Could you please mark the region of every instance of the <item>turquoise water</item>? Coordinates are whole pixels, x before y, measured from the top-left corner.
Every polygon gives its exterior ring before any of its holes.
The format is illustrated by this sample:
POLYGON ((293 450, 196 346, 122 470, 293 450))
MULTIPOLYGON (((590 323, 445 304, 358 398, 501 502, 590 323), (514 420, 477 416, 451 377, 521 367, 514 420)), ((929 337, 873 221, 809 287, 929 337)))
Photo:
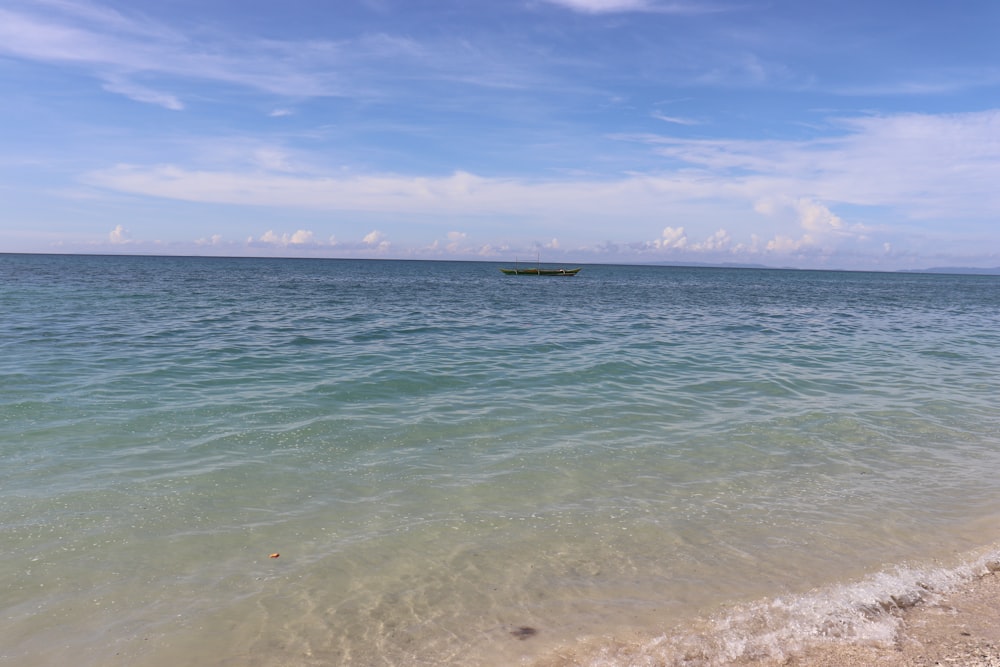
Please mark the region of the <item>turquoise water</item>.
POLYGON ((695 652, 703 665, 739 660, 761 635, 758 613, 769 616, 768 650, 780 656, 833 618, 845 640, 881 637, 885 624, 855 622, 858 608, 930 580, 946 586, 1000 539, 1000 279, 996 277, 652 267, 586 266, 576 278, 507 277, 489 263, 0 255, 0 519, 6 563, 0 571, 0 663, 23 665, 455 665, 676 663, 695 652), (708 640, 697 631, 705 618, 726 619, 708 640), (785 616, 761 610, 781 599, 785 616))

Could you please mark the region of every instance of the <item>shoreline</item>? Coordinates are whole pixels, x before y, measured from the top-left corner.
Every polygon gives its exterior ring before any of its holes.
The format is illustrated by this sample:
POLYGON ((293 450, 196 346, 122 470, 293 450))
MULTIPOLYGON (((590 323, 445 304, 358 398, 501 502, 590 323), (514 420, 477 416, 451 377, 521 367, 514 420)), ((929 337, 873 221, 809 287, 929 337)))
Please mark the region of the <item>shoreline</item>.
POLYGON ((873 665, 896 667, 1000 667, 1000 554, 995 543, 987 552, 949 567, 903 568, 882 571, 859 581, 816 589, 809 593, 735 605, 714 615, 686 623, 656 637, 610 638, 564 647, 530 663, 536 667, 624 666, 655 665, 662 667, 866 667, 873 665))
POLYGON ((955 590, 935 596, 931 601, 917 600, 911 605, 890 611, 898 620, 895 641, 890 645, 829 644, 811 646, 799 654, 782 661, 765 661, 759 665, 785 665, 791 667, 859 667, 878 664, 894 667, 928 667, 940 665, 959 665, 963 667, 1000 667, 1000 561, 990 561, 984 564, 986 571, 976 575, 955 590))

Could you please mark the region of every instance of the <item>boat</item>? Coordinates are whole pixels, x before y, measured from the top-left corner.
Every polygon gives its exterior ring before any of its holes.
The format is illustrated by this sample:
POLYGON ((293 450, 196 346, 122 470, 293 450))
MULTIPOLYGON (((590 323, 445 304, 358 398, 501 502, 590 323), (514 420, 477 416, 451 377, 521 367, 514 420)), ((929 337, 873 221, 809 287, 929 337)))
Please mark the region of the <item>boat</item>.
POLYGON ((578 268, 567 269, 565 268, 541 268, 540 263, 536 257, 536 262, 534 267, 519 267, 515 258, 515 268, 499 268, 506 275, 521 275, 544 276, 574 276, 582 269, 578 268))
POLYGON ((507 275, 522 275, 545 276, 575 276, 582 268, 575 268, 570 269, 562 268, 522 268, 517 267, 513 268, 501 268, 500 270, 507 275))

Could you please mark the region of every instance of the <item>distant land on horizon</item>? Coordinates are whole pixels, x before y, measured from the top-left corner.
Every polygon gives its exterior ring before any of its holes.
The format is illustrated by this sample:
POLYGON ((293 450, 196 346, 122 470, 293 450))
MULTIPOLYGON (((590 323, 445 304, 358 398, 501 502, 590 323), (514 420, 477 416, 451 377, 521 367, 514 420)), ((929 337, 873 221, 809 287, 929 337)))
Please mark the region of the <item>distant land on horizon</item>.
POLYGON ((913 273, 936 274, 989 275, 1000 275, 1000 267, 938 267, 911 269, 904 269, 881 271, 869 269, 837 269, 833 268, 815 269, 805 269, 787 266, 772 266, 760 264, 726 263, 693 263, 671 262, 669 263, 655 263, 656 266, 668 266, 706 268, 758 269, 803 271, 814 270, 831 271, 862 272, 913 273))
POLYGON ((934 267, 925 269, 905 269, 896 271, 900 273, 924 273, 947 274, 987 275, 1000 275, 1000 267, 987 268, 973 267, 934 267))

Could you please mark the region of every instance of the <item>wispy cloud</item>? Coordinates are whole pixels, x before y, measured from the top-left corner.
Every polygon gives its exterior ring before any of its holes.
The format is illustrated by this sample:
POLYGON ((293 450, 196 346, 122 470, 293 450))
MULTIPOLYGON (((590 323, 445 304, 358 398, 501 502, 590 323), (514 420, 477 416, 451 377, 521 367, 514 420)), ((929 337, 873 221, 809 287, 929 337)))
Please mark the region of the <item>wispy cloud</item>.
POLYGON ((700 122, 692 119, 666 115, 659 112, 652 112, 652 117, 668 123, 687 126, 691 126, 700 124, 700 122))
POLYGON ((655 4, 655 0, 546 0, 552 4, 573 10, 593 14, 638 11, 645 11, 655 4))
POLYGON ((796 191, 828 201, 873 206, 891 206, 913 218, 944 215, 991 216, 1000 204, 1000 194, 987 183, 1000 178, 1000 111, 942 115, 905 114, 834 119, 842 133, 807 141, 769 140, 681 139, 673 137, 641 137, 661 154, 698 167, 736 186, 796 191))
MULTIPOLYGON (((183 234, 203 248, 258 247, 270 252, 330 249, 334 232, 346 239, 337 250, 396 253, 415 246, 440 252, 491 253, 515 243, 545 243, 532 235, 561 239, 556 249, 618 247, 637 253, 820 253, 849 244, 897 252, 919 233, 990 230, 1000 199, 1000 110, 958 114, 861 112, 846 107, 861 95, 868 110, 918 106, 921 96, 949 95, 947 109, 988 109, 1000 70, 945 41, 916 40, 914 34, 947 38, 929 11, 891 39, 865 31, 850 12, 832 22, 833 8, 787 11, 772 4, 721 0, 554 0, 450 6, 439 17, 406 3, 355 4, 332 13, 321 3, 305 2, 292 22, 262 6, 230 20, 212 3, 179 14, 176 7, 95 0, 3 0, 0 4, 0 55, 15 86, 3 116, 11 126, 30 128, 7 149, 7 192, 20 199, 14 218, 49 217, 70 192, 107 217, 91 234, 106 244, 140 245, 124 228, 175 239, 181 233, 172 202, 212 204, 214 236, 192 221, 183 234), (119 208, 99 208, 110 201, 152 206, 142 225, 119 208), (302 18, 313 11, 330 25, 314 25, 302 18), (66 181, 70 168, 83 173, 71 189, 66 181), (703 12, 734 13, 702 20, 703 12), (11 165, 30 163, 32 175, 11 165)), ((985 27, 977 37, 986 49, 992 36, 985 27)))
MULTIPOLYGON (((338 39, 270 39, 209 28, 183 32, 141 14, 138 10, 116 11, 85 2, 51 0, 35 3, 15 0, 11 8, 0 9, 0 55, 71 68, 102 82, 104 91, 173 110, 188 110, 200 84, 223 84, 288 99, 338 97, 380 102, 415 98, 433 106, 467 109, 471 101, 457 91, 517 91, 533 95, 559 89, 583 95, 577 70, 593 64, 576 54, 533 43, 529 38, 513 46, 509 41, 421 35, 414 37, 373 30, 338 39)), ((717 6, 698 2, 663 2, 659 0, 550 0, 574 11, 598 14, 629 11, 691 13, 717 10, 717 6)), ((270 115, 289 115, 288 108, 280 105, 270 115)), ((751 77, 744 65, 737 74, 751 77)), ((736 75, 726 72, 711 76, 736 75)))
POLYGON ((574 11, 592 14, 603 14, 633 12, 650 12, 684 14, 698 14, 719 10, 710 3, 706 2, 650 0, 545 0, 548 2, 574 11))
POLYGON ((0 53, 29 60, 73 66, 87 70, 96 78, 105 80, 104 89, 141 101, 177 109, 183 106, 177 97, 156 92, 154 86, 135 84, 132 77, 179 77, 184 79, 223 82, 281 95, 304 96, 337 95, 343 93, 335 71, 358 52, 386 51, 385 41, 366 37, 350 45, 331 42, 290 43, 272 40, 236 40, 221 34, 214 35, 212 43, 201 43, 159 24, 83 3, 43 2, 18 11, 0 8, 0 53))
POLYGON ((167 109, 179 111, 184 109, 184 105, 175 95, 151 89, 117 77, 111 77, 102 87, 109 92, 120 94, 136 101, 161 106, 167 109))
MULTIPOLYGON (((384 174, 282 173, 280 156, 268 169, 250 171, 194 170, 176 166, 121 166, 89 173, 85 180, 92 186, 113 191, 187 201, 307 210, 437 217, 443 219, 508 219, 574 220, 574 231, 582 237, 603 232, 613 220, 618 234, 634 237, 653 224, 665 230, 662 236, 635 246, 658 252, 816 252, 847 243, 885 244, 878 229, 857 217, 857 207, 887 208, 895 211, 896 226, 919 225, 921 220, 962 217, 987 219, 1000 207, 1000 115, 1000 111, 946 116, 905 115, 840 119, 840 135, 809 141, 692 140, 663 137, 634 138, 683 165, 672 171, 636 173, 614 178, 550 180, 484 177, 464 171, 436 177, 384 174), (718 226, 719 219, 741 219, 739 235, 718 226), (665 214, 681 223, 662 224, 665 214), (851 206, 851 217, 837 209, 851 206), (622 210, 629 211, 628 221, 621 222, 622 210)), ((387 240, 377 231, 364 238, 365 245, 385 249, 387 240)), ((260 242, 304 243, 307 239, 264 236, 260 242)))
POLYGON ((831 87, 830 91, 835 94, 849 96, 935 96, 950 95, 969 90, 992 87, 1000 83, 1000 68, 989 65, 977 67, 929 70, 925 68, 915 72, 904 74, 901 79, 882 81, 871 81, 831 87))
MULTIPOLYGON (((77 68, 104 82, 103 89, 140 101, 179 110, 185 106, 179 94, 159 92, 174 82, 216 82, 290 98, 341 97, 377 99, 399 89, 408 72, 418 71, 421 83, 436 81, 473 87, 515 89, 537 78, 528 66, 518 66, 515 55, 492 53, 467 40, 438 41, 432 49, 408 37, 369 31, 343 40, 280 40, 236 35, 205 29, 188 35, 137 14, 127 14, 81 2, 47 0, 37 3, 25 3, 18 9, 0 9, 0 53, 23 59, 77 68)), ((272 115, 288 115, 288 109, 277 109, 272 115)))

